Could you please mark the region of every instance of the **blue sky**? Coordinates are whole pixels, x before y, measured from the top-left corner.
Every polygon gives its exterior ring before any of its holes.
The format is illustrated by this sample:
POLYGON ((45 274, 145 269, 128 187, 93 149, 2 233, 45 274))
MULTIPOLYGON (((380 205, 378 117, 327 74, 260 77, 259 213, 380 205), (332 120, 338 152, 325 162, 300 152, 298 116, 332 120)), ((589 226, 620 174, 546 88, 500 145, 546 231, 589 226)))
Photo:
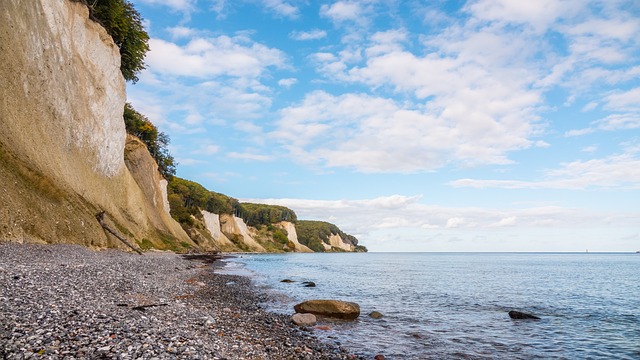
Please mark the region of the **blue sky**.
POLYGON ((136 85, 128 84, 128 100, 172 138, 171 151, 179 163, 177 175, 242 200, 285 205, 295 210, 299 218, 331 221, 374 251, 640 251, 640 3, 633 1, 541 0, 407 1, 379 0, 321 1, 273 0, 134 0, 151 37, 146 69, 136 85))

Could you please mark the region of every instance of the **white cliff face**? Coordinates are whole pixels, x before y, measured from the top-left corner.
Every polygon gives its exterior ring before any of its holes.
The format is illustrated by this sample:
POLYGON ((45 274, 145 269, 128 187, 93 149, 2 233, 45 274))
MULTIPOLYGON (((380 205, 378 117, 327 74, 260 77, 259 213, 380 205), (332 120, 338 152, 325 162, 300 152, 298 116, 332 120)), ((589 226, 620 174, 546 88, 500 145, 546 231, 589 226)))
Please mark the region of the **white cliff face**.
POLYGON ((343 242, 343 240, 340 235, 336 234, 332 234, 329 238, 329 240, 330 244, 329 249, 331 249, 331 246, 336 247, 342 249, 346 251, 353 251, 353 245, 349 244, 343 242))
POLYGON ((201 212, 203 216, 204 222, 207 229, 216 243, 220 249, 227 249, 235 247, 233 243, 222 233, 219 215, 202 210, 201 212))
POLYGON ((223 214, 220 217, 221 231, 229 238, 235 238, 244 243, 251 251, 258 252, 266 252, 263 246, 253 239, 247 226, 242 219, 231 215, 223 214))
MULTIPOLYGON (((118 49, 101 26, 87 19, 88 10, 83 4, 71 3, 67 0, 30 0, 30 6, 41 7, 45 22, 43 26, 46 31, 27 29, 32 35, 25 45, 25 58, 31 63, 26 66, 43 75, 39 84, 23 79, 23 90, 28 94, 38 94, 39 102, 45 102, 57 120, 50 135, 63 143, 66 147, 77 148, 87 154, 87 161, 93 165, 94 171, 108 177, 118 174, 124 167, 122 152, 125 143, 126 133, 122 119, 124 103, 126 99, 125 83, 120 71, 120 58, 118 49), (83 102, 89 106, 79 107, 77 102, 83 102)), ((12 2, 22 2, 19 0, 2 0, 12 2)))
POLYGON ((168 199, 168 190, 167 192, 168 181, 164 179, 161 179, 159 183, 159 187, 161 192, 162 200, 162 207, 165 213, 170 216, 170 205, 168 199))
POLYGON ((90 19, 87 6, 80 2, 65 0, 0 0, 0 150, 3 154, 0 163, 0 183, 6 185, 0 195, 0 224, 13 224, 10 228, 0 227, 0 240, 22 237, 30 241, 78 243, 94 247, 117 247, 122 245, 104 232, 94 215, 103 210, 109 220, 128 230, 132 241, 146 238, 159 240, 158 235, 171 235, 179 241, 190 242, 189 237, 166 212, 166 197, 160 186, 157 171, 140 152, 128 153, 136 171, 129 171, 124 160, 126 136, 123 113, 126 96, 124 79, 121 74, 119 50, 102 26, 90 19))
POLYGON ((292 223, 287 221, 283 221, 277 224, 277 225, 286 231, 288 239, 294 244, 296 252, 314 252, 310 248, 300 243, 299 243, 295 226, 296 225, 292 223))

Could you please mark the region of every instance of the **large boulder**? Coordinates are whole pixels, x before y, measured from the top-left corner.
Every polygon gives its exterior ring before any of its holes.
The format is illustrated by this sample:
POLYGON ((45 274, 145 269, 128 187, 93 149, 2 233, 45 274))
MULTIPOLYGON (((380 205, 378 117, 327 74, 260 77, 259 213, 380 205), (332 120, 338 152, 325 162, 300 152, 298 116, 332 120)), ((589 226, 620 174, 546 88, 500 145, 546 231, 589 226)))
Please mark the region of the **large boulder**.
POLYGON ((355 320, 360 314, 360 309, 359 305, 355 303, 336 300, 310 300, 301 303, 294 306, 294 308, 297 313, 309 313, 321 316, 345 320, 355 320))

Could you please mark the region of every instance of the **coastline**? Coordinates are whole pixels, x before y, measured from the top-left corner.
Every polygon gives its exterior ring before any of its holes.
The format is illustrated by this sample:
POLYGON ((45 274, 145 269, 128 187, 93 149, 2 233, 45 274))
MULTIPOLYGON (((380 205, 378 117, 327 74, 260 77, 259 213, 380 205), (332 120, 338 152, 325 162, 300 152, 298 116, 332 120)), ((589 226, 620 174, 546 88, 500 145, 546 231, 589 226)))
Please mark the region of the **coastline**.
POLYGON ((44 358, 108 358, 131 359, 140 358, 221 359, 358 359, 346 349, 320 340, 308 329, 299 328, 290 323, 289 316, 267 312, 260 304, 268 300, 268 295, 259 292, 245 276, 216 274, 213 269, 225 254, 197 257, 166 252, 149 252, 142 256, 115 250, 93 251, 78 245, 40 245, 7 243, 0 246, 0 358, 13 359, 44 358))

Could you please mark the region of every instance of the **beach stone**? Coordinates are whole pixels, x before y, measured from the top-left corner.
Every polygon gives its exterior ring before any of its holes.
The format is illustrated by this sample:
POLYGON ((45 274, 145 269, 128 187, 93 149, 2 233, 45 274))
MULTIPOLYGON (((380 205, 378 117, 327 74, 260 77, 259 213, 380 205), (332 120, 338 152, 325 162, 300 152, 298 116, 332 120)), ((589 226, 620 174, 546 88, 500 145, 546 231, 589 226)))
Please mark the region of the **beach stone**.
POLYGON ((385 360, 385 359, 384 355, 380 354, 377 354, 374 358, 374 360, 385 360))
POLYGON ((309 300, 295 305, 294 308, 297 313, 310 313, 322 316, 346 320, 354 320, 360 316, 360 307, 357 303, 334 300, 309 300))
POLYGON ((375 319, 379 319, 383 317, 383 314, 377 311, 372 311, 369 315, 370 317, 375 319))
POLYGON ((512 311, 514 310, 507 312, 511 319, 530 319, 539 320, 540 318, 534 315, 517 311, 512 311))
POLYGON ((303 287, 316 287, 316 286, 315 282, 308 281, 301 283, 305 286, 303 287))
POLYGON ((317 320, 315 315, 308 313, 303 314, 301 313, 295 313, 291 318, 292 322, 295 324, 299 326, 311 326, 315 325, 317 320))

